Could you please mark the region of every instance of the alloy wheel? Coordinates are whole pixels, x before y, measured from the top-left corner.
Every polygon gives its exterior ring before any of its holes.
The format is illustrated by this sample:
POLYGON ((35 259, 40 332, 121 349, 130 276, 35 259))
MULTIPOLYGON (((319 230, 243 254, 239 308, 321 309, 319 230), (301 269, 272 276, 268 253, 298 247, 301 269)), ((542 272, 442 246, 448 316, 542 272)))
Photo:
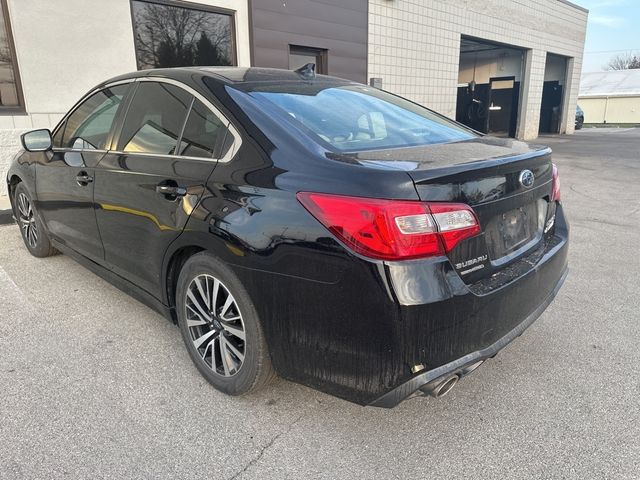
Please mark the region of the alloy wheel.
POLYGON ((246 337, 244 325, 241 313, 236 301, 225 285, 216 278, 207 274, 202 274, 193 279, 186 290, 185 307, 185 315, 187 327, 194 347, 204 362, 214 373, 226 377, 230 377, 238 373, 243 364, 246 352, 246 337))
POLYGON ((19 216, 19 221, 26 240, 31 248, 36 248, 38 240, 38 232, 34 213, 30 199, 23 193, 19 193, 17 200, 17 204, 19 216))

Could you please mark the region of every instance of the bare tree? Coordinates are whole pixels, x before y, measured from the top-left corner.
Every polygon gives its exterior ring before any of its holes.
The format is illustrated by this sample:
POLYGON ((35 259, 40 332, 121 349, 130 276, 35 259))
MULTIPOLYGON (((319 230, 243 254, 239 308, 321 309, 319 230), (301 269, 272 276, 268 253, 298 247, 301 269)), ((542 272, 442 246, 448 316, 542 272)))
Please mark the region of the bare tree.
POLYGON ((12 56, 9 48, 9 44, 5 32, 0 32, 0 64, 10 64, 12 61, 12 56))
POLYGON ((613 56, 605 67, 608 70, 615 70, 640 69, 640 56, 635 54, 631 52, 627 52, 629 53, 613 56))
POLYGON ((12 57, 10 51, 8 47, 0 47, 0 64, 10 64, 12 61, 12 57))

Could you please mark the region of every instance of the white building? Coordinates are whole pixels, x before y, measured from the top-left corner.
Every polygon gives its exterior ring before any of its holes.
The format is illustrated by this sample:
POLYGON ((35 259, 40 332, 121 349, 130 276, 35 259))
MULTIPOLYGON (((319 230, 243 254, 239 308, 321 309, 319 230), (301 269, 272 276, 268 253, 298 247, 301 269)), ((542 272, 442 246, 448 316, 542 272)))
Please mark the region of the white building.
POLYGON ((587 73, 582 76, 578 102, 584 112, 586 124, 627 124, 640 125, 640 69, 587 73))
MULTIPOLYGON (((50 128, 89 88, 117 74, 157 65, 200 64, 223 64, 293 68, 301 62, 314 61, 320 72, 378 85, 486 132, 533 140, 540 130, 572 134, 588 12, 564 0, 482 0, 203 0, 0 0, 0 175, 3 179, 8 162, 19 148, 19 133, 33 128, 50 128), (168 25, 166 15, 189 15, 192 40, 185 46, 168 25)), ((0 195, 5 194, 5 181, 0 182, 0 195)))

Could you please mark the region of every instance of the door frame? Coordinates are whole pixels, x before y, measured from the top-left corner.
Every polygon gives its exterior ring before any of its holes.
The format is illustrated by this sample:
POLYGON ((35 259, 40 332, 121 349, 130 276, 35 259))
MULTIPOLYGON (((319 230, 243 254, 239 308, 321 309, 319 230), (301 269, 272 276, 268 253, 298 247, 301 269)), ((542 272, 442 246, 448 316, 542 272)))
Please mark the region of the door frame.
POLYGON ((490 104, 492 103, 492 83, 495 81, 513 81, 512 92, 511 110, 509 117, 509 123, 507 133, 511 138, 511 132, 516 132, 519 114, 520 98, 520 91, 517 96, 514 95, 516 88, 516 83, 517 83, 515 74, 510 76, 496 77, 489 77, 489 89, 488 93, 489 99, 489 105, 487 105, 487 130, 489 133, 491 116, 490 104), (514 111, 515 109, 516 120, 514 125, 513 119, 514 111), (514 96, 517 103, 514 107, 514 96))

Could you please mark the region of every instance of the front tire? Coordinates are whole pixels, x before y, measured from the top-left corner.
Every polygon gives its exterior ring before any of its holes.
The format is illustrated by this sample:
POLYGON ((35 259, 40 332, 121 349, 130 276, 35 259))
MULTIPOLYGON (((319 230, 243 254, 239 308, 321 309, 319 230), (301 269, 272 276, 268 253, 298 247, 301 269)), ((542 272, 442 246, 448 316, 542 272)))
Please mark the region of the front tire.
POLYGON ((256 310, 248 294, 234 273, 209 253, 203 252, 193 256, 184 264, 179 276, 176 297, 178 324, 189 355, 201 374, 217 389, 229 395, 241 395, 260 389, 274 377, 266 342, 256 310))
POLYGON ((40 258, 47 257, 58 253, 51 244, 42 221, 34 206, 31 196, 23 183, 19 183, 15 188, 14 197, 14 212, 16 219, 21 231, 22 237, 26 247, 33 256, 40 258))

